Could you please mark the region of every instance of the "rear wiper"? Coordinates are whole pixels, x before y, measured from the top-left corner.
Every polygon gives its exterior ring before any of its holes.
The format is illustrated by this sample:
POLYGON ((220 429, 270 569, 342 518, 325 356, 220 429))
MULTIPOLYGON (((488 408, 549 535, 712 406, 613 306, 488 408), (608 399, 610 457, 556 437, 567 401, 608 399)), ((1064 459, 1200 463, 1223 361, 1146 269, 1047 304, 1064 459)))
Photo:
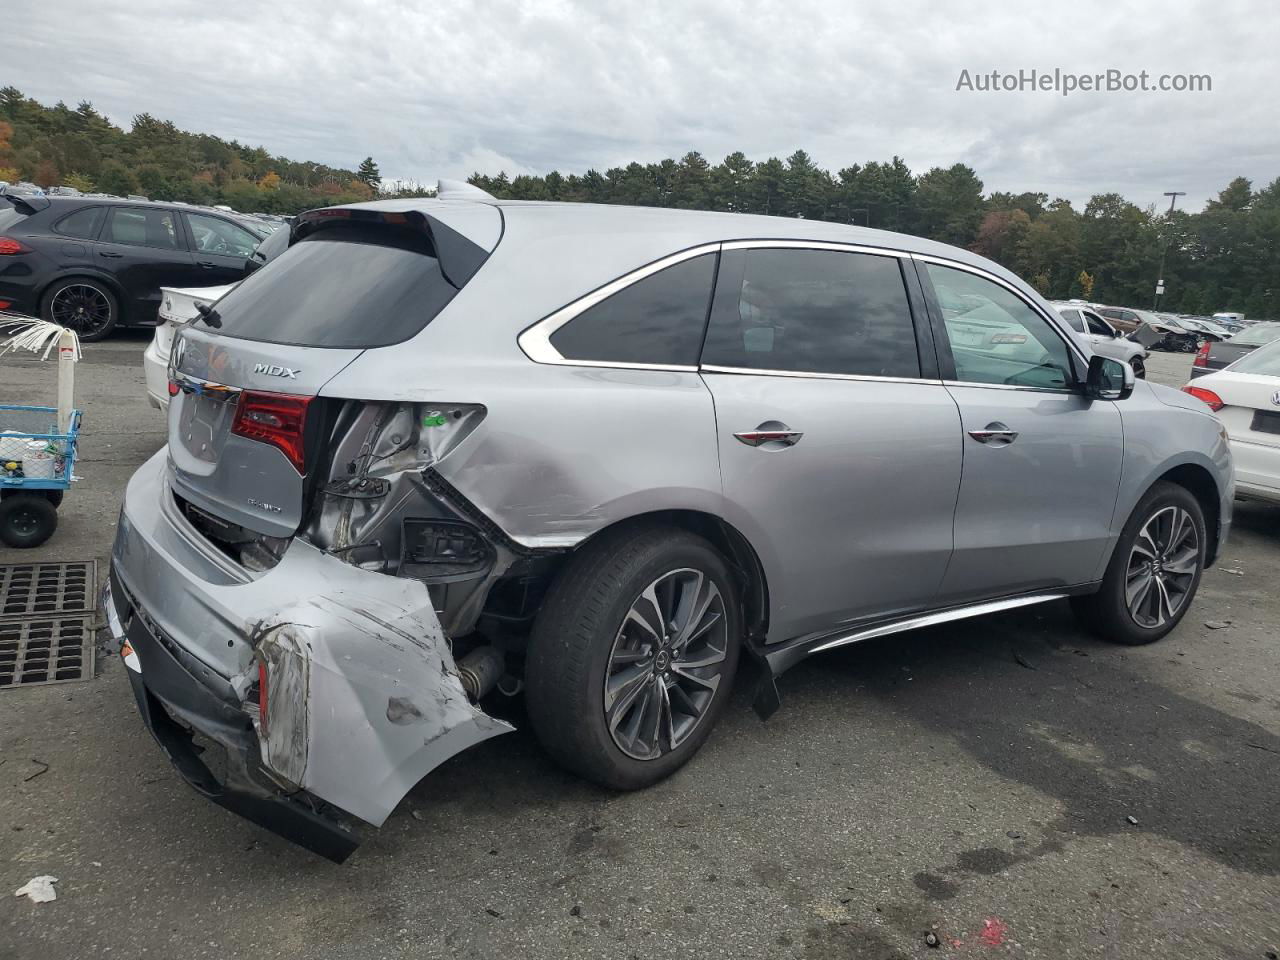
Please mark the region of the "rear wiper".
POLYGON ((205 324, 210 327, 216 329, 221 327, 222 323, 220 316, 209 304, 200 303, 195 306, 200 319, 204 320, 205 324))

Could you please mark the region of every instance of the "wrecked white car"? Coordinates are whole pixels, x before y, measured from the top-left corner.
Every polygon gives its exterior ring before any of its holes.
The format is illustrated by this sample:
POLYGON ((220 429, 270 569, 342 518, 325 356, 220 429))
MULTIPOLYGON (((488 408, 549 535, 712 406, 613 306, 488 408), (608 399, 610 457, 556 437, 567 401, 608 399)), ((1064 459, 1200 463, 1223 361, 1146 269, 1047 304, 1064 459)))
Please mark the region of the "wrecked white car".
POLYGON ((1121 643, 1150 643, 1178 624, 1227 533, 1232 497, 1230 456, 1219 424, 1197 399, 1138 380, 1122 361, 1086 354, 1061 318, 1022 281, 972 253, 924 240, 828 223, 684 211, 499 201, 471 188, 445 186, 437 199, 389 200, 302 214, 285 251, 175 333, 168 366, 168 444, 128 482, 112 559, 107 607, 143 719, 185 779, 212 800, 337 861, 356 847, 361 822, 380 826, 416 781, 455 754, 512 728, 483 705, 522 693, 537 738, 562 765, 608 788, 640 788, 670 774, 699 750, 728 701, 741 652, 761 664, 758 711, 776 707, 775 677, 807 654, 916 627, 1069 596, 1089 625, 1121 643), (995 336, 964 318, 979 313, 999 326, 995 336))

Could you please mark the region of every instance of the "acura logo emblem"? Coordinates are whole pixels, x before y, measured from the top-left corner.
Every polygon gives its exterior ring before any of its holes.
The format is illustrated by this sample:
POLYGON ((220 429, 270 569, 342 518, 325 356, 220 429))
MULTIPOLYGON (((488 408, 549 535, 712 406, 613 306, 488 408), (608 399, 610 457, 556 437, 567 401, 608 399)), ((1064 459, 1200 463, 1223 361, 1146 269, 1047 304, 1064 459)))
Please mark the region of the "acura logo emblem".
POLYGON ((1271 400, 1274 405, 1280 406, 1280 391, 1277 391, 1272 394, 1271 400))

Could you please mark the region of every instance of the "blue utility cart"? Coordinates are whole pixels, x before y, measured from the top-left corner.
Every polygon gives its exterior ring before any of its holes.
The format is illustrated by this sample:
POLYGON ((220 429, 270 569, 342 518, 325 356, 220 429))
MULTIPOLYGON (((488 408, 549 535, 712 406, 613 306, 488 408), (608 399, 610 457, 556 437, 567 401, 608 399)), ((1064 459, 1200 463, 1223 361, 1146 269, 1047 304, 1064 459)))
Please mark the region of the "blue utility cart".
POLYGON ((71 483, 82 411, 74 410, 71 415, 69 432, 59 432, 57 410, 53 407, 14 405, 0 405, 0 541, 10 547, 25 548, 38 546, 48 540, 57 527, 57 509, 71 483))

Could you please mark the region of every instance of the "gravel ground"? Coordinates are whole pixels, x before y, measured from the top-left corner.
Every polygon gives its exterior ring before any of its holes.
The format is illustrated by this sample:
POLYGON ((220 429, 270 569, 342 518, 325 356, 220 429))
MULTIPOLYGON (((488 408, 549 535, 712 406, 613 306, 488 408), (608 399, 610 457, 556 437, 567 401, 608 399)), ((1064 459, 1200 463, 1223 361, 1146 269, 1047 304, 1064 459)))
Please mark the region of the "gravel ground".
MULTIPOLYGON (((138 721, 119 658, 103 654, 92 682, 0 692, 0 886, 10 892, 41 873, 59 877, 57 902, 42 904, 0 895, 0 958, 250 958, 565 957, 906 958, 942 956, 1265 958, 1280 947, 1280 673, 1277 656, 1280 509, 1242 503, 1222 563, 1206 574, 1195 607, 1173 635, 1152 647, 1127 649, 1100 644, 1079 630, 1064 603, 874 641, 812 659, 785 676, 782 711, 764 725, 749 711, 750 674, 705 751, 674 778, 640 794, 610 795, 554 769, 525 731, 497 739, 450 762, 420 784, 344 867, 322 861, 205 802, 178 780, 138 721)), ((0 553, 0 561, 107 558, 123 481, 163 440, 163 417, 146 405, 139 360, 146 338, 136 335, 89 347, 79 377, 86 424, 80 482, 61 510, 61 529, 36 555, 0 553)), ((53 370, 8 357, 0 362, 0 400, 51 403, 53 370)), ((1181 385, 1191 357, 1154 355, 1151 378, 1181 385)))

